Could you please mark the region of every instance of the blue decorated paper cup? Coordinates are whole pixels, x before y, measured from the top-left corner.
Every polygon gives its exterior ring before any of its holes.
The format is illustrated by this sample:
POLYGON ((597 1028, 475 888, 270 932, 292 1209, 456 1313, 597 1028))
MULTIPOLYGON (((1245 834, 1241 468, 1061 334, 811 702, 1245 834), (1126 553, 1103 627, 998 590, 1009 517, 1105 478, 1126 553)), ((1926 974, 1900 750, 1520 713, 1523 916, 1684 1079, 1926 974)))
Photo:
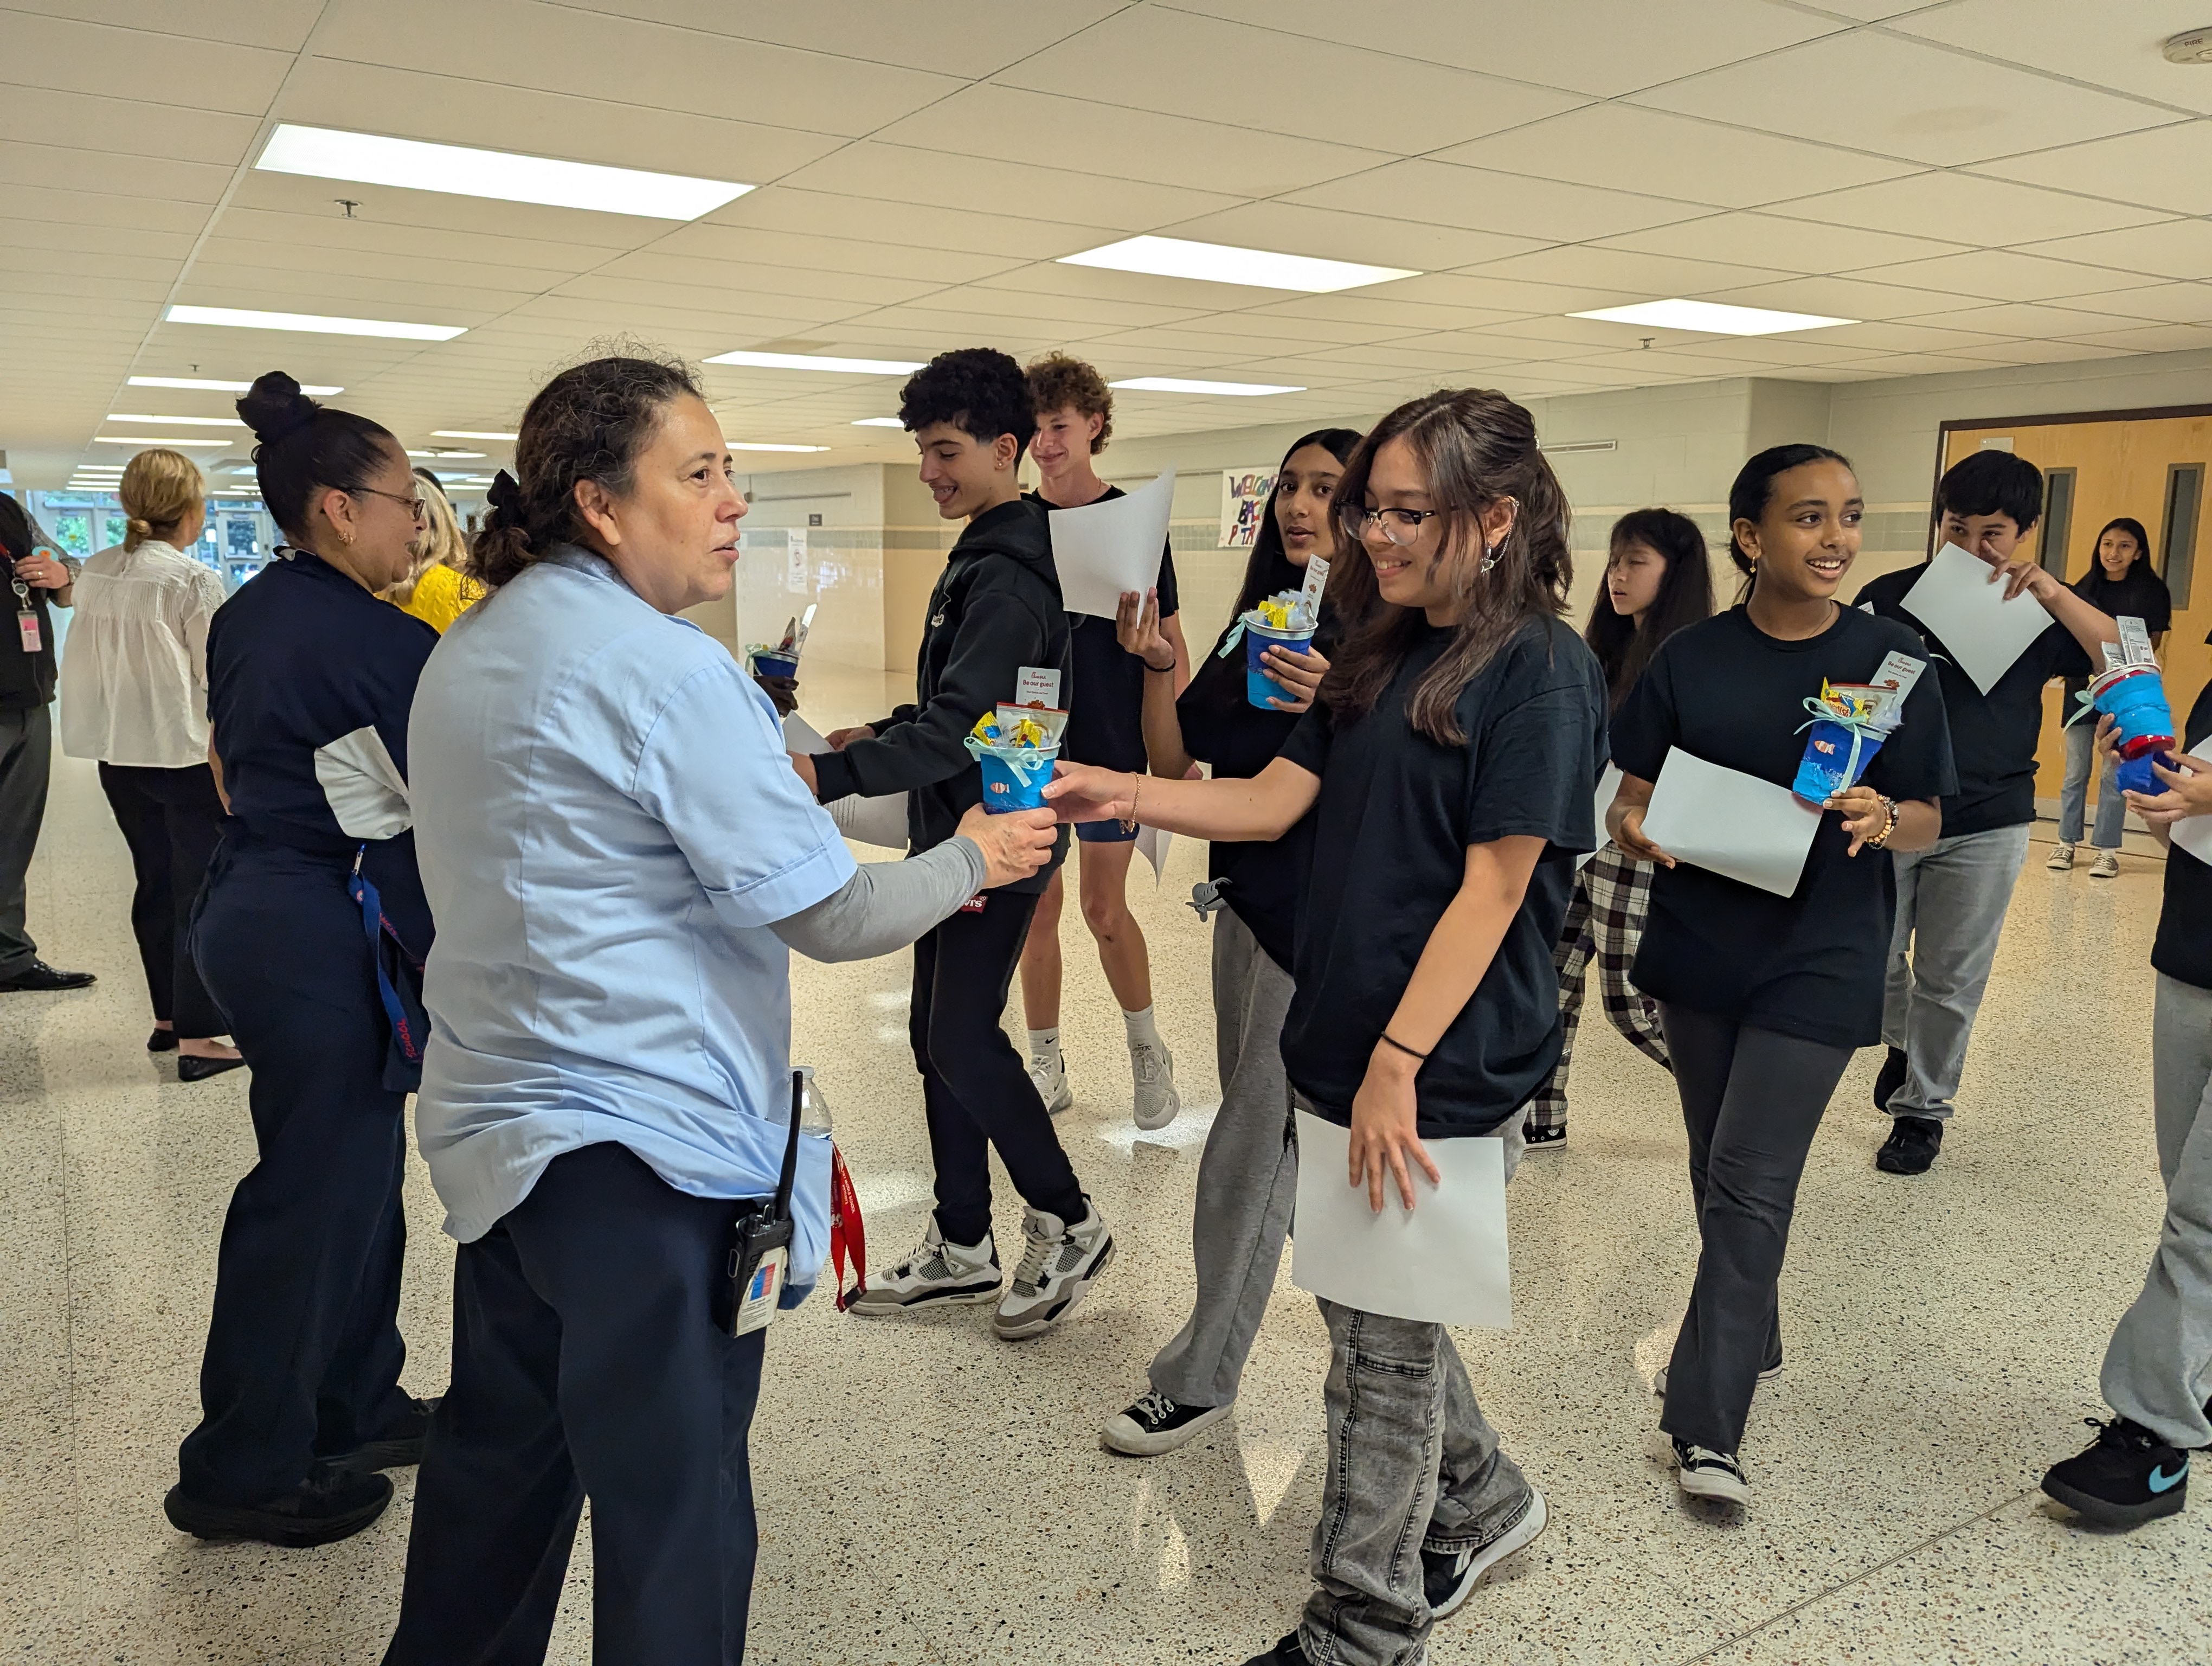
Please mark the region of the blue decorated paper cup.
POLYGON ((992 814, 1048 807, 1043 789, 1052 778, 1059 748, 1057 743, 1036 747, 998 747, 979 743, 971 747, 981 773, 983 808, 992 814))
POLYGON ((1817 720, 1810 727, 1804 753, 1791 788, 1799 798, 1820 805, 1846 788, 1856 785, 1883 743, 1884 735, 1861 731, 1856 737, 1850 726, 1817 720), (1856 741, 1856 758, 1852 751, 1856 741))
POLYGON ((1243 616, 1247 660, 1247 696, 1249 704, 1265 710, 1279 710, 1268 703, 1271 697, 1295 702, 1300 696, 1297 691, 1284 685, 1264 670, 1264 654, 1271 646, 1301 653, 1310 649, 1315 634, 1311 627, 1285 629, 1267 623, 1257 612, 1249 612, 1243 616))

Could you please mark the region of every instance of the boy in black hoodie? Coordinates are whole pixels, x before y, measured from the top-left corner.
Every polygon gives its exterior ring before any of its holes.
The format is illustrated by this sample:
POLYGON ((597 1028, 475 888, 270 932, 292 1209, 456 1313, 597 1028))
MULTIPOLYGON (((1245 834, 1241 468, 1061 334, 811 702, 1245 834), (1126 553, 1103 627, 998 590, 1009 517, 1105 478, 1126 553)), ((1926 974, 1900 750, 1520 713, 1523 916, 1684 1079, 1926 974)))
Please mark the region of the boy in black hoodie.
MULTIPOLYGON (((1009 1340, 1040 1334, 1067 1315, 1112 1256, 1113 1237, 1080 1186, 1029 1073, 1000 1025, 1012 981, 1041 891, 1066 853, 1065 829, 1052 860, 1039 874, 979 897, 916 942, 909 1035, 921 1075, 935 1174, 936 1208, 920 1249, 897 1265, 871 1275, 853 1311, 873 1315, 998 1298, 994 1329, 1009 1340), (994 1146, 1026 1205, 1024 1254, 1005 1293, 991 1232, 988 1150, 994 1146)), ((945 518, 968 520, 933 590, 917 662, 916 702, 876 722, 831 733, 832 751, 794 760, 821 800, 908 792, 911 850, 918 854, 952 836, 962 813, 981 800, 980 772, 962 744, 979 717, 1014 697, 1023 667, 1057 672, 1065 696, 1071 670, 1070 631, 1053 562, 1047 510, 1021 499, 1016 472, 1036 427, 1027 380, 1015 360, 992 349, 963 349, 939 355, 905 385, 899 416, 922 453, 921 473, 945 518)))

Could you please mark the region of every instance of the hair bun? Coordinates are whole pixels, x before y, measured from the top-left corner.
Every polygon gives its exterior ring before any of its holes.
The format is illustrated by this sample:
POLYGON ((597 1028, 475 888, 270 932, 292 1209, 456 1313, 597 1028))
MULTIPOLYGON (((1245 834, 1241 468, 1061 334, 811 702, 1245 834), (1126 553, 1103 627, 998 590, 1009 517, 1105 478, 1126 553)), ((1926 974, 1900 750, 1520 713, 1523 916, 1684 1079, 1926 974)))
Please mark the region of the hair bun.
POLYGON ((318 402, 306 396, 293 376, 281 371, 272 371, 258 377, 246 394, 235 402, 238 414, 262 444, 273 443, 310 423, 321 408, 318 402))

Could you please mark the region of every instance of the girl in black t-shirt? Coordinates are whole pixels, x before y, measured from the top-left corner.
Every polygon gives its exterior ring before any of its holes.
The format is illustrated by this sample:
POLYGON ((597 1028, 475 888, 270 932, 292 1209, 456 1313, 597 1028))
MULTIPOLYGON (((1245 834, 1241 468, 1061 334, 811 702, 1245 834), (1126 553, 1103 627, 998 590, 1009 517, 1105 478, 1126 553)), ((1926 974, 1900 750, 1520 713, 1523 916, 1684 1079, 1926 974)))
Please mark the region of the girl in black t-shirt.
MULTIPOLYGON (((1228 1414, 1273 1283, 1296 1195, 1296 1148, 1285 1136, 1285 1083, 1279 1037, 1291 993, 1292 940, 1313 831, 1310 816, 1279 842, 1216 842, 1209 847, 1209 880, 1194 903, 1213 920, 1212 974, 1222 1097, 1200 1163, 1193 1224, 1197 1296, 1189 1320, 1151 1363, 1148 1390, 1105 1424, 1101 1438, 1111 1450, 1146 1456, 1176 1449, 1228 1414)), ((1333 428, 1301 437, 1285 455, 1266 505, 1231 620, 1179 698, 1173 687, 1176 654, 1160 628, 1158 595, 1123 598, 1119 643, 1144 666, 1143 736, 1152 774, 1179 780, 1205 762, 1218 779, 1251 778, 1272 762, 1312 702, 1340 633, 1335 612, 1324 599, 1312 653, 1267 652, 1273 677, 1297 695, 1267 711, 1250 704, 1238 618, 1263 598, 1304 584, 1310 560, 1335 561, 1339 551, 1332 498, 1360 434, 1333 428)))
MULTIPOLYGON (((2142 619, 2155 649, 2171 626, 2172 593, 2149 562, 2148 536, 2140 520, 2118 516, 2100 529, 2088 570, 2070 587, 2077 596, 2110 617, 2131 617, 2142 619)), ((2057 843, 2045 866, 2057 871, 2070 870, 2085 828, 2088 782, 2095 751, 2094 718, 2067 722, 2057 843)), ((2115 878, 2126 807, 2112 774, 2102 776, 2091 844, 2100 854, 2091 877, 2115 878)), ((2074 719, 2089 678, 2069 676, 2063 684, 2061 721, 2074 719)))
POLYGON ((1795 892, 1785 897, 1675 859, 1644 834, 1644 813, 1670 749, 1787 787, 1803 751, 1804 702, 1830 683, 1871 684, 1893 653, 1926 663, 1927 649, 1905 625, 1841 605, 1835 593, 1858 552, 1863 501, 1847 459, 1821 446, 1772 447, 1747 462, 1730 490, 1731 556, 1751 580, 1747 602, 1667 641, 1613 720, 1612 742, 1624 778, 1607 817, 1614 841, 1627 855, 1657 863, 1650 917, 1632 975, 1657 1000, 1688 1131, 1691 1176, 1702 1245, 1694 1287, 1668 1368, 1656 1383, 1684 1493, 1741 1505, 1750 1497, 1736 1454, 1757 1380, 1781 1368, 1777 1290, 1796 1194, 1814 1133, 1855 1048, 1879 1042, 1886 958, 1896 907, 1888 851, 1925 848, 1941 834, 1940 797, 1955 787, 1938 678, 1921 675, 1862 781, 1828 800, 1795 892))
MULTIPOLYGON (((1348 1175, 1379 1213, 1389 1187, 1412 1208, 1416 1168, 1438 1183, 1425 1139, 1499 1137, 1512 1173, 1525 1105, 1556 1061, 1559 1019, 1552 953, 1571 888, 1573 854, 1595 845, 1593 793, 1603 753, 1604 679, 1588 648, 1559 622, 1569 576, 1565 502, 1524 409, 1495 392, 1437 392, 1394 410, 1351 457, 1334 500, 1354 551, 1330 575, 1334 601, 1357 625, 1341 645, 1316 704, 1274 759, 1250 779, 1168 780, 1064 764, 1048 793, 1070 821, 1115 817, 1215 840, 1276 840, 1313 812, 1314 849, 1292 955, 1296 988, 1283 1028, 1283 1063, 1299 1109, 1349 1128, 1348 1175)), ((1546 1507, 1482 1416, 1445 1327, 1322 1299, 1333 1351, 1325 1393, 1330 1456, 1312 1566, 1317 1584, 1300 1626, 1253 1666, 1320 1660, 1366 1666, 1419 1657, 1431 1622, 1457 1609, 1483 1572, 1541 1531, 1546 1507)))
MULTIPOLYGON (((1561 1055, 1547 1083, 1531 1104, 1524 1134, 1531 1148, 1560 1144, 1566 1135, 1566 1085, 1588 973, 1595 962, 1605 1014, 1623 1037, 1664 1068, 1669 1062, 1654 1001, 1633 988, 1628 977, 1648 915, 1654 864, 1630 858, 1609 841, 1581 867, 1555 955, 1563 1026, 1561 1055)), ((1693 521, 1664 508, 1649 508, 1622 516, 1612 527, 1605 580, 1583 634, 1607 677, 1610 705, 1617 710, 1660 646, 1678 629, 1706 620, 1713 611, 1712 585, 1705 538, 1693 521)))

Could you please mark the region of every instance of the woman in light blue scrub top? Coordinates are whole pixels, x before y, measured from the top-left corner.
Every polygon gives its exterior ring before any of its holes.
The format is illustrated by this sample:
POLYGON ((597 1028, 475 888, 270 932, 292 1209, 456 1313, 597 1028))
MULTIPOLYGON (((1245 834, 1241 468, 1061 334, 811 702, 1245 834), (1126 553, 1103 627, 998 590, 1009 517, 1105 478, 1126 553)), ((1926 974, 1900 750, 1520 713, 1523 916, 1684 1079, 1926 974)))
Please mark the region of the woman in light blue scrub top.
MULTIPOLYGON (((722 1666, 742 1659, 756 1544, 747 1442, 769 1329, 728 1334, 726 1259, 740 1215, 775 1193, 790 1129, 788 947, 823 960, 861 958, 906 945, 977 892, 1036 872, 1053 848, 1050 812, 969 818, 959 836, 920 859, 860 867, 791 767, 771 703, 722 646, 677 614, 729 595, 744 507, 716 420, 681 367, 609 357, 562 373, 533 399, 520 429, 516 478, 500 475, 471 564, 493 593, 441 638, 423 672, 410 724, 410 779, 424 887, 439 926, 423 990, 432 1024, 416 1120, 456 1256, 453 1384, 434 1421, 416 1496, 402 1612, 387 1663, 542 1659, 584 1498, 592 1501, 595 1661, 722 1666)), ((828 1142, 801 1139, 787 1306, 805 1297, 828 1248, 828 1142)))

